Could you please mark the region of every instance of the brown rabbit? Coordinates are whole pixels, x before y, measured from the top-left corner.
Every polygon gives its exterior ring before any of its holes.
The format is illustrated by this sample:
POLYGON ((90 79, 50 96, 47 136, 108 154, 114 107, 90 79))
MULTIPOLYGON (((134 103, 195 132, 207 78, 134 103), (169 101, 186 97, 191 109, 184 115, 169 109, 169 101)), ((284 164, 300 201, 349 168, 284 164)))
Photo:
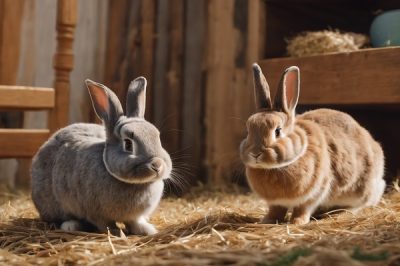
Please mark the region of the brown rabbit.
POLYGON ((381 146, 371 136, 367 130, 362 127, 349 115, 338 111, 327 109, 318 109, 296 116, 295 111, 299 96, 299 87, 300 83, 298 67, 293 66, 285 70, 282 76, 273 105, 272 103, 268 84, 259 66, 255 63, 253 67, 255 96, 257 112, 250 117, 247 122, 248 135, 242 142, 240 146, 240 156, 246 167, 246 175, 251 188, 268 203, 269 210, 262 223, 274 223, 283 221, 289 208, 293 210, 290 222, 297 224, 305 224, 309 222, 312 214, 318 209, 326 209, 338 206, 356 211, 362 207, 376 205, 379 201, 384 191, 385 183, 383 179, 384 169, 384 156, 381 146))

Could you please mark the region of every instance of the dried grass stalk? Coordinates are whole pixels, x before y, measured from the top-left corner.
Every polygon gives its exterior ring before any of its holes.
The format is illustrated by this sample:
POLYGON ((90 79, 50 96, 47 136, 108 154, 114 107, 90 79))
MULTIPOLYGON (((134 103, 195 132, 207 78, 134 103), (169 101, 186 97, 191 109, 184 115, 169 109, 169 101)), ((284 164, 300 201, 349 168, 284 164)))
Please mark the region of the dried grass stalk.
POLYGON ((78 264, 91 265, 200 265, 316 265, 398 265, 400 259, 400 191, 394 191, 386 195, 379 206, 366 209, 357 215, 347 212, 329 214, 327 218, 313 221, 309 225, 297 226, 288 224, 274 225, 265 225, 256 223, 265 213, 263 201, 251 193, 209 191, 203 190, 189 194, 182 198, 165 198, 151 220, 161 231, 156 235, 144 237, 134 236, 116 236, 105 234, 78 232, 64 232, 38 220, 38 216, 28 196, 21 196, 9 199, 0 207, 1 214, 0 229, 0 264, 15 265, 35 265, 39 264, 52 265, 78 264))
POLYGON ((358 50, 364 46, 368 43, 368 38, 366 35, 362 34, 348 32, 346 33, 342 33, 337 30, 322 30, 324 31, 307 32, 303 32, 287 41, 287 52, 289 56, 296 57, 310 56, 315 55, 338 52, 349 52, 358 50))

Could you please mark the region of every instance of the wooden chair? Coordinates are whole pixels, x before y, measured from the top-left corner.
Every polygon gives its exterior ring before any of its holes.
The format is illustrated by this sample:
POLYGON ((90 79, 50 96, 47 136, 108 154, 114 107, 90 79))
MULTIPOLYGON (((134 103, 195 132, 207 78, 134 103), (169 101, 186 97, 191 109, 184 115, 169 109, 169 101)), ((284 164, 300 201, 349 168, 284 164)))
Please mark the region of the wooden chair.
POLYGON ((0 110, 5 111, 11 110, 13 111, 48 110, 48 128, 44 129, 4 128, 0 128, 0 158, 32 158, 38 149, 48 138, 57 129, 67 125, 68 121, 69 104, 70 74, 73 67, 73 48, 74 34, 76 23, 76 11, 77 5, 76 0, 58 0, 57 7, 57 17, 56 24, 57 36, 57 45, 53 63, 53 67, 55 71, 54 88, 46 88, 19 86, 4 86, 0 85, 0 110))

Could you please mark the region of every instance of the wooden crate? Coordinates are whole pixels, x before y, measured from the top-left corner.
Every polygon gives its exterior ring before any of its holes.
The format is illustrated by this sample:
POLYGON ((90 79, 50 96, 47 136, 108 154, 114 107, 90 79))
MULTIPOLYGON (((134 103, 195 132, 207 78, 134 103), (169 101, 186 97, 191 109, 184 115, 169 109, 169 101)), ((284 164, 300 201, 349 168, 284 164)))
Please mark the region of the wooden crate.
POLYGON ((273 96, 283 71, 287 66, 296 65, 300 67, 301 88, 299 101, 303 106, 298 109, 308 110, 317 107, 332 107, 349 113, 362 125, 368 129, 371 133, 383 146, 386 159, 386 177, 388 181, 393 180, 399 169, 400 152, 398 148, 400 144, 398 136, 400 129, 399 119, 400 111, 400 77, 398 73, 400 69, 400 47, 389 47, 391 48, 369 49, 348 53, 337 53, 298 58, 284 58, 264 59, 259 62, 267 78, 273 96))
POLYGON ((400 69, 400 47, 390 47, 392 48, 371 49, 361 50, 356 52, 344 53, 337 53, 299 58, 281 58, 261 60, 260 65, 266 75, 268 81, 273 93, 278 84, 281 75, 284 69, 295 64, 300 67, 301 83, 301 88, 300 103, 304 104, 321 105, 331 104, 335 105, 362 104, 400 104, 400 76, 398 73, 400 69))

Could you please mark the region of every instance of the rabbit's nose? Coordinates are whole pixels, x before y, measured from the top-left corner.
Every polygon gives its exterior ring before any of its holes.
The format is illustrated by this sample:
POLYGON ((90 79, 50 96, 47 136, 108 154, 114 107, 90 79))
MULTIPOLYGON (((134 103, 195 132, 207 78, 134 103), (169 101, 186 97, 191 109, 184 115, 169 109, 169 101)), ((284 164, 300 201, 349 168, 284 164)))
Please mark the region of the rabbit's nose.
POLYGON ((259 156, 261 156, 262 152, 254 153, 251 152, 250 154, 254 159, 258 159, 259 156))
POLYGON ((151 162, 150 161, 150 166, 155 172, 159 173, 162 169, 163 164, 163 160, 159 158, 153 158, 151 162))

